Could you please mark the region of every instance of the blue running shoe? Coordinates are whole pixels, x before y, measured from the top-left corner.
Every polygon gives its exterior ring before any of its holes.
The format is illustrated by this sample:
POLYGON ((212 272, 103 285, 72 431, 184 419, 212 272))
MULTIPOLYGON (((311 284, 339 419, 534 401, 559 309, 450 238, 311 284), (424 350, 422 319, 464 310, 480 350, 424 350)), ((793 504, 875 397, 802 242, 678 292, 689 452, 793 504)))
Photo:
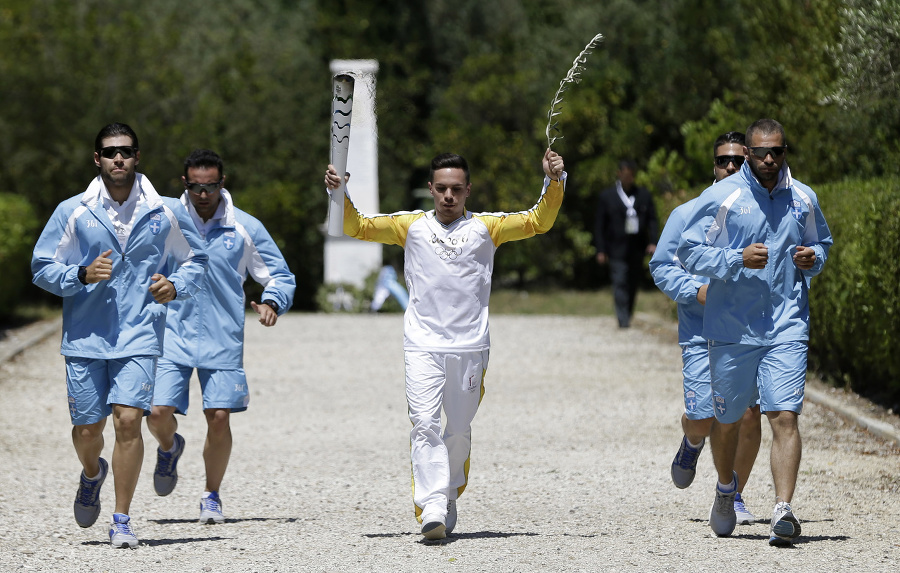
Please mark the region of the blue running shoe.
POLYGON ((696 468, 699 456, 705 444, 705 438, 701 443, 699 448, 692 448, 685 436, 671 466, 671 474, 673 482, 679 489, 684 489, 690 486, 696 474, 696 468))
POLYGON ((136 548, 139 542, 130 523, 130 518, 127 514, 114 513, 112 522, 110 525, 109 533, 111 545, 115 548, 136 548))
POLYGON ((101 508, 99 495, 103 484, 108 474, 108 465, 105 459, 99 457, 100 477, 95 480, 88 480, 85 476, 83 470, 81 473, 79 487, 74 504, 74 514, 77 524, 81 527, 86 528, 92 526, 96 521, 99 515, 101 508))
POLYGON ((200 501, 200 514, 199 523, 206 524, 212 524, 223 523, 225 520, 222 508, 222 502, 217 492, 213 491, 206 497, 202 497, 200 501))
POLYGON ((178 433, 174 433, 174 451, 170 453, 157 449, 157 462, 154 474, 154 488, 157 495, 162 496, 169 495, 174 489, 178 481, 177 468, 178 461, 183 453, 185 445, 185 440, 178 433))
POLYGON ((769 545, 774 546, 790 546, 793 542, 801 533, 801 527, 799 522, 793 514, 789 503, 783 502, 778 502, 775 507, 771 523, 769 545))
POLYGON ((727 493, 720 491, 717 484, 715 489, 716 495, 714 503, 711 509, 709 521, 710 526, 716 535, 722 537, 731 535, 735 528, 737 519, 734 509, 734 501, 737 493, 738 479, 736 472, 733 472, 733 481, 734 489, 727 493))

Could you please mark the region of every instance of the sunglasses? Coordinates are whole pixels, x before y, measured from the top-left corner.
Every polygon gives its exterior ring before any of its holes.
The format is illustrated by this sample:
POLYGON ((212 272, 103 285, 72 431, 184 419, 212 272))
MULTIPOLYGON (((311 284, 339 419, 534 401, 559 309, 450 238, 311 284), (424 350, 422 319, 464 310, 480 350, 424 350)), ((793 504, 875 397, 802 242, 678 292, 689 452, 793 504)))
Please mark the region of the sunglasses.
POLYGON ((720 168, 726 168, 730 163, 734 163, 737 168, 741 167, 745 159, 743 155, 723 155, 721 156, 716 156, 714 161, 716 166, 720 168))
POLYGON ((752 154, 761 159, 765 159, 767 155, 771 154, 773 158, 781 157, 785 152, 788 146, 769 147, 748 147, 748 148, 752 154))
POLYGON ((192 193, 196 195, 201 195, 204 191, 209 195, 219 190, 222 180, 220 179, 219 181, 210 183, 196 183, 186 182, 185 187, 192 193))
POLYGON ((104 147, 99 150, 99 155, 104 158, 108 159, 112 159, 116 157, 116 155, 121 154, 124 160, 132 158, 136 155, 138 148, 134 146, 107 146, 109 147, 104 147))

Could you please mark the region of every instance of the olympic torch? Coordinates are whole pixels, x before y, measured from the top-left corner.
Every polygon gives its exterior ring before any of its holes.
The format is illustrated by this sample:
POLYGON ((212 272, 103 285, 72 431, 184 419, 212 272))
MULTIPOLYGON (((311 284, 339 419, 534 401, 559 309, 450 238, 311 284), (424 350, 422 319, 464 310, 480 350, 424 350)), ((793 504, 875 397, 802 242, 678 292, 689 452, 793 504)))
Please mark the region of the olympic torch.
POLYGON ((332 190, 329 204, 327 228, 328 236, 339 237, 343 235, 344 199, 346 191, 346 183, 344 179, 346 171, 350 134, 351 118, 353 102, 353 96, 355 80, 352 76, 345 74, 338 74, 333 77, 332 121, 331 132, 331 163, 342 178, 342 186, 337 190, 332 190))

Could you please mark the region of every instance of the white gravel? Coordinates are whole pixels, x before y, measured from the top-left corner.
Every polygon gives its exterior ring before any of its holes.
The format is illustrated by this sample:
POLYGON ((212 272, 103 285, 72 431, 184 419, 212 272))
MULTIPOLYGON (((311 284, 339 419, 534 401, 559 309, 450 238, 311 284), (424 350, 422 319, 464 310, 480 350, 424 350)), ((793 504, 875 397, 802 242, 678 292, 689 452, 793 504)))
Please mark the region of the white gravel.
MULTIPOLYGON (((313 571, 317 572, 484 571, 498 572, 577 571, 832 571, 897 572, 900 568, 900 452, 891 444, 855 427, 829 410, 808 402, 801 420, 805 453, 793 506, 803 525, 803 535, 792 549, 767 546, 768 522, 739 527, 731 538, 716 538, 706 524, 715 481, 710 454, 704 452, 693 487, 679 491, 670 483, 669 466, 680 439, 680 351, 671 339, 643 326, 620 332, 613 318, 492 316, 493 346, 484 400, 474 424, 470 484, 460 501, 458 529, 443 543, 423 544, 412 511, 400 315, 289 315, 269 330, 248 319, 246 361, 252 397, 248 412, 232 416, 235 447, 221 493, 227 520, 222 526, 197 525, 203 481, 202 446, 206 430, 195 380, 190 413, 179 421, 188 446, 179 466, 180 482, 170 497, 158 498, 151 489, 156 443, 145 430, 145 459, 131 514, 142 545, 136 550, 111 549, 105 528, 113 506, 112 479, 102 489, 102 516, 92 528, 79 529, 71 513, 80 468, 71 445, 58 333, 0 365, 0 571, 313 571)), ((765 424, 760 458, 744 494, 749 508, 768 519, 775 499, 767 460, 771 434, 765 424)), ((114 437, 109 423, 104 454, 110 460, 114 437)))

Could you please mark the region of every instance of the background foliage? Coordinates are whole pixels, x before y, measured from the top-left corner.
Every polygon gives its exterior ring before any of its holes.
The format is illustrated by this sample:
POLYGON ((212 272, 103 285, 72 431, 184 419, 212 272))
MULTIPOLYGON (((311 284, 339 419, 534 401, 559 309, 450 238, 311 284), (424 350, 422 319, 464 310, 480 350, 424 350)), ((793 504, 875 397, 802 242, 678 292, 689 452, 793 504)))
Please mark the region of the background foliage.
POLYGON ((29 261, 34 245, 35 233, 39 232, 39 223, 30 204, 23 197, 6 193, 0 193, 0 219, 3 223, 3 231, 0 235, 0 269, 2 269, 2 282, 0 282, 0 321, 9 318, 17 306, 24 291, 23 285, 29 285, 31 278, 29 266, 22 261, 29 261))
MULTIPOLYGON (((571 178, 559 222, 545 238, 506 245, 495 272, 496 285, 594 288, 606 279, 593 262, 592 236, 594 199, 601 188, 612 183, 616 160, 626 155, 638 159, 640 182, 655 190, 663 212, 711 182, 711 143, 720 132, 743 129, 759 117, 776 117, 787 129, 792 171, 812 186, 852 179, 841 188, 900 175, 900 85, 900 0, 612 0, 598 4, 573 0, 429 0, 222 0, 212 4, 198 0, 119 0, 114 9, 99 0, 3 0, 0 17, 0 191, 25 198, 39 220, 45 220, 58 202, 81 191, 96 172, 91 160, 92 141, 100 127, 114 120, 131 124, 141 138, 142 169, 163 194, 179 195, 183 158, 195 147, 212 147, 225 158, 228 183, 239 205, 262 219, 283 250, 300 284, 294 308, 314 311, 321 281, 325 200, 321 180, 328 153, 330 59, 377 58, 381 210, 388 211, 417 207, 411 190, 425 186, 430 157, 451 150, 469 158, 473 177, 472 210, 518 210, 530 207, 537 197, 546 113, 558 83, 586 42, 601 31, 606 41, 588 60, 582 82, 567 93, 559 123, 564 137, 553 146, 565 159, 571 178)), ((4 275, 4 289, 38 300, 46 295, 25 281, 8 282, 4 275)), ((834 257, 840 258, 844 235, 837 235, 834 257)), ((895 196, 897 187, 885 184, 881 193, 895 196)), ((866 210, 859 225, 872 225, 866 210)))
POLYGON ((810 304, 813 310, 811 348, 812 364, 824 377, 900 410, 900 360, 896 347, 900 324, 900 178, 867 181, 850 181, 822 186, 817 194, 827 210, 829 226, 836 241, 830 253, 825 272, 812 281, 810 304))

